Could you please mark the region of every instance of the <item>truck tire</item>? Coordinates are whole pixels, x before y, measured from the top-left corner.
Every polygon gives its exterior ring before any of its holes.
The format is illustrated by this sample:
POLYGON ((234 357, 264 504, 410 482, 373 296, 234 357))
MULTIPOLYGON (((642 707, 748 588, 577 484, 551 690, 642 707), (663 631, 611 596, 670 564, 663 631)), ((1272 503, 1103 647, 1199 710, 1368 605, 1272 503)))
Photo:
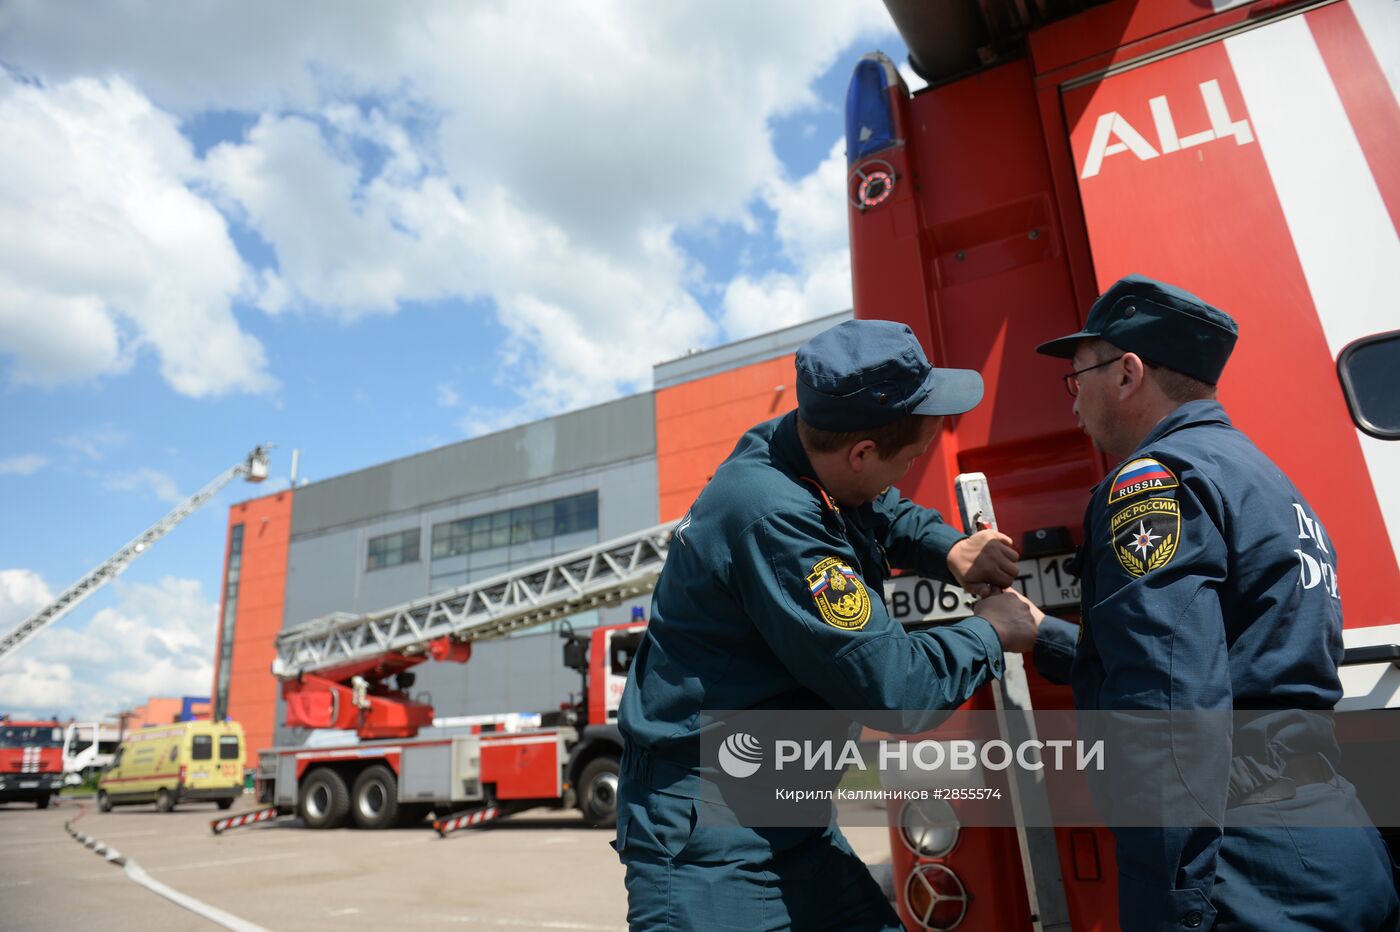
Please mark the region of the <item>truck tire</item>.
POLYGON ((613 827, 616 822, 619 763, 616 757, 602 756, 589 762, 582 771, 578 781, 578 805, 588 826, 598 828, 613 827))
POLYGON ((230 808, 234 802, 233 798, 217 799, 216 804, 219 810, 226 810, 230 808))
POLYGON ((397 799, 397 780, 390 768, 381 764, 374 764, 363 770, 355 780, 351 794, 351 811, 356 827, 369 830, 385 829, 398 823, 399 807, 397 799))
POLYGON ((36 805, 37 809, 47 809, 49 806, 52 798, 51 795, 41 795, 36 801, 36 805))
POLYGON ((167 789, 162 788, 158 790, 155 801, 155 807, 157 811, 164 813, 172 812, 176 804, 175 796, 167 789))
POLYGON ((335 771, 327 767, 320 767, 313 770, 305 777, 300 790, 297 812, 308 829, 329 829, 338 827, 343 824, 350 809, 350 795, 343 778, 335 771))
POLYGON ((109 812, 113 809, 113 804, 109 794, 105 791, 99 791, 97 795, 97 804, 100 811, 105 812, 109 812))

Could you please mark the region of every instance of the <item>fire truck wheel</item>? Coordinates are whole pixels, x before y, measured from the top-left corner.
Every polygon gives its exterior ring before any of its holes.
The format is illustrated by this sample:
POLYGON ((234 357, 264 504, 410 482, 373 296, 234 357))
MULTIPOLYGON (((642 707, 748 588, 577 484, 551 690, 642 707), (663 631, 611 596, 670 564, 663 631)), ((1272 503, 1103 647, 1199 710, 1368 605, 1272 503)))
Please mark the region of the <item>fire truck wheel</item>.
POLYGON ((163 788, 158 790, 155 802, 155 806, 156 810, 163 813, 167 813, 171 811, 175 808, 175 797, 167 790, 163 788))
POLYGON ((309 773, 302 784, 300 792, 297 811, 306 826, 313 829, 327 829, 339 827, 344 821, 350 810, 350 795, 343 778, 335 771, 327 767, 319 767, 309 773))
POLYGON ((52 797, 49 795, 41 795, 36 801, 36 807, 39 809, 48 809, 52 797))
POLYGON ((109 812, 113 809, 113 804, 109 794, 105 791, 99 791, 97 798, 97 804, 100 811, 105 812, 109 812))
POLYGON ((351 810, 355 824, 360 829, 383 829, 396 825, 399 815, 399 808, 397 798, 397 782, 393 773, 387 766, 376 764, 368 767, 356 778, 351 795, 352 802, 351 810))
POLYGON ((579 808, 589 826, 601 828, 611 827, 616 824, 619 763, 615 758, 604 756, 591 761, 583 770, 579 779, 579 808))

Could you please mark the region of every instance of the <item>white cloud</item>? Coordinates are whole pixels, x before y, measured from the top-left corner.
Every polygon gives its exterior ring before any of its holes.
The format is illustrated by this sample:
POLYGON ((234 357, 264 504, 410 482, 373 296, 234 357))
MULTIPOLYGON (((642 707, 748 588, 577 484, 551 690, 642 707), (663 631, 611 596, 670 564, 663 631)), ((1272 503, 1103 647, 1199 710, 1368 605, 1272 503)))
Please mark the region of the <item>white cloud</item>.
POLYGON ((794 268, 793 272, 774 271, 756 276, 739 274, 726 287, 721 318, 728 336, 738 339, 851 308, 852 301, 845 192, 846 165, 844 140, 837 140, 822 163, 810 174, 791 182, 779 177, 764 187, 763 198, 776 215, 775 228, 782 251, 794 268))
POLYGON ((196 397, 233 391, 262 391, 271 387, 261 344, 238 327, 229 303, 246 285, 243 266, 219 212, 188 188, 198 164, 174 117, 157 109, 125 80, 78 79, 51 87, 22 83, 0 74, 0 125, 5 125, 6 143, 0 150, 0 352, 11 356, 10 378, 14 383, 47 386, 125 372, 142 349, 154 351, 164 378, 177 392, 196 397))
POLYGON ((914 71, 907 61, 897 64, 897 69, 911 93, 924 89, 928 86, 927 82, 914 71))
POLYGON ((59 439, 58 443, 82 457, 95 461, 102 460, 110 450, 125 444, 129 439, 129 434, 111 424, 103 424, 95 427, 67 435, 59 439))
MULTIPOLYGON (((343 319, 396 311, 408 302, 445 298, 492 310, 509 339, 499 356, 496 380, 520 391, 520 405, 486 417, 509 423, 648 386, 651 365, 719 336, 693 295, 720 287, 676 244, 675 233, 720 228, 762 233, 750 211, 757 195, 775 207, 793 271, 742 278, 730 287, 722 314, 732 336, 843 308, 850 301, 841 260, 815 234, 831 224, 794 199, 829 192, 824 177, 784 183, 770 137, 772 119, 818 105, 810 86, 847 46, 889 30, 888 14, 876 0, 800 0, 661 5, 629 0, 565 4, 321 2, 166 6, 139 2, 83 10, 35 3, 9 8, 0 35, 0 56, 50 80, 120 73, 101 88, 139 88, 159 108, 186 115, 216 107, 260 116, 247 136, 214 148, 204 164, 189 168, 187 148, 160 177, 193 184, 271 245, 277 266, 217 279, 223 298, 240 293, 268 313, 323 310, 343 319)), ((129 362, 126 317, 105 316, 112 332, 92 328, 84 371, 113 371, 129 362)), ((250 361, 240 387, 266 379, 259 347, 244 345, 234 354, 250 361)), ((77 304, 65 312, 103 318, 103 309, 77 304)), ((843 231, 840 190, 832 214, 843 231)))
POLYGON ((138 469, 109 476, 103 480, 103 487, 112 491, 140 491, 150 495, 158 500, 172 504, 177 504, 185 498, 180 492, 174 480, 167 474, 149 467, 143 467, 138 469))
POLYGON ((41 577, 36 573, 23 569, 0 569, 0 632, 8 633, 10 629, 29 617, 53 600, 54 595, 41 577))
POLYGON ((236 4, 168 4, 136 1, 110 5, 63 4, 18 0, 0 10, 0 58, 56 80, 99 73, 128 75, 164 107, 186 115, 207 109, 256 111, 269 108, 314 106, 330 87, 349 96, 371 85, 390 86, 398 77, 404 50, 396 37, 418 14, 411 4, 387 4, 371 0, 303 0, 294 4, 272 0, 249 0, 236 4))
POLYGON ((649 384, 651 364, 713 337, 713 326, 683 285, 697 274, 664 227, 640 232, 633 255, 620 262, 541 217, 529 214, 502 189, 489 185, 463 193, 441 175, 412 176, 392 157, 378 176, 361 185, 357 168, 312 121, 298 117, 264 117, 241 144, 221 144, 207 156, 208 176, 219 197, 236 206, 277 250, 284 280, 305 303, 335 309, 346 317, 395 311, 401 302, 446 297, 492 297, 508 343, 501 352, 498 378, 523 396, 506 420, 517 421, 588 403, 649 384))
POLYGON ((46 457, 36 454, 23 454, 0 460, 0 475, 16 475, 25 476, 30 475, 47 465, 48 461, 46 457))
POLYGON ((436 386, 436 394, 437 404, 441 407, 449 408, 458 406, 461 402, 461 397, 454 387, 446 383, 441 383, 436 386))
MULTIPOLYGON (((115 583, 119 604, 99 611, 85 624, 79 626, 62 621, 40 634, 0 664, 0 706, 20 714, 47 715, 57 712, 85 718, 98 717, 140 704, 152 696, 207 695, 212 685, 214 641, 217 622, 217 605, 206 599, 197 580, 165 578, 157 585, 115 583)), ((37 577, 25 570, 0 571, 0 612, 8 602, 7 580, 20 579, 30 586, 37 577)))

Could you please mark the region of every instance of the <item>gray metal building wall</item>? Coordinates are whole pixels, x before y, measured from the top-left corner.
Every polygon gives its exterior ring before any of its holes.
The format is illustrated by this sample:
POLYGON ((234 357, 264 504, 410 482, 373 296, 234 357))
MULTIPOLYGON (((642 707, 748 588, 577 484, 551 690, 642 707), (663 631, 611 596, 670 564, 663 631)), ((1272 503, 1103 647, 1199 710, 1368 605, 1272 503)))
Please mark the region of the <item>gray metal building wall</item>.
MULTIPOLYGON (((658 508, 653 395, 646 393, 448 446, 299 488, 294 499, 283 627, 290 627, 334 611, 363 613, 427 595, 433 589, 432 527, 441 523, 590 492, 598 496, 598 529, 542 542, 519 544, 494 552, 435 561, 438 574, 459 573, 474 579, 497 572, 502 555, 515 567, 655 525, 658 508), (417 528, 421 536, 419 561, 367 571, 367 542, 378 535, 417 528), (477 557, 494 568, 474 570, 471 564, 477 557)), ((544 627, 537 633, 477 644, 470 663, 421 664, 413 693, 430 695, 439 716, 552 710, 580 688, 579 674, 562 666, 562 639, 544 627)), ((627 619, 630 605, 574 620, 577 627, 627 619)), ((298 743, 305 735, 285 728, 279 697, 277 742, 298 743)))

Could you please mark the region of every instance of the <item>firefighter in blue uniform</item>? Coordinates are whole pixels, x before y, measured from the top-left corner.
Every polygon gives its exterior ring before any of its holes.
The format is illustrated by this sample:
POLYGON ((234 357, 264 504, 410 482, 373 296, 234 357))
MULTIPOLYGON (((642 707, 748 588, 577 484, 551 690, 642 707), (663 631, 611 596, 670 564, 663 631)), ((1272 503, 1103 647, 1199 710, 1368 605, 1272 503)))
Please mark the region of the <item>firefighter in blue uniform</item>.
POLYGON ((940 417, 970 410, 982 397, 982 381, 974 371, 933 369, 909 327, 887 321, 848 321, 815 336, 796 356, 798 410, 747 431, 676 529, 653 601, 652 617, 631 669, 618 720, 626 743, 620 778, 616 849, 625 865, 631 927, 635 930, 899 929, 897 916, 833 822, 822 828, 752 828, 713 824, 697 815, 704 782, 699 753, 701 710, 909 710, 953 708, 1003 670, 1003 650, 1028 651, 1035 638, 1030 607, 1003 593, 980 601, 977 616, 930 631, 907 633, 885 610, 882 587, 892 565, 983 591, 1010 585, 1016 574, 1016 553, 1005 536, 990 530, 967 537, 945 524, 937 512, 909 503, 892 487, 936 438, 940 417))
POLYGON ((1233 425, 1216 399, 1215 386, 1237 339, 1231 317, 1180 288, 1130 275, 1097 299, 1082 331, 1041 345, 1037 352, 1071 360, 1073 372, 1065 377, 1082 428, 1116 466, 1090 497, 1081 554, 1082 627, 1045 617, 1032 655, 1039 670, 1054 681, 1071 683, 1078 710, 1219 710, 1228 721, 1239 710, 1263 710, 1225 730, 1213 753, 1173 746, 1174 773, 1206 817, 1193 824, 1116 828, 1120 923, 1125 930, 1209 929, 1348 930, 1396 929, 1399 913, 1389 854, 1346 781, 1336 774, 1337 748, 1327 713, 1342 696, 1337 667, 1344 651, 1336 556, 1322 521, 1288 478, 1233 425))

